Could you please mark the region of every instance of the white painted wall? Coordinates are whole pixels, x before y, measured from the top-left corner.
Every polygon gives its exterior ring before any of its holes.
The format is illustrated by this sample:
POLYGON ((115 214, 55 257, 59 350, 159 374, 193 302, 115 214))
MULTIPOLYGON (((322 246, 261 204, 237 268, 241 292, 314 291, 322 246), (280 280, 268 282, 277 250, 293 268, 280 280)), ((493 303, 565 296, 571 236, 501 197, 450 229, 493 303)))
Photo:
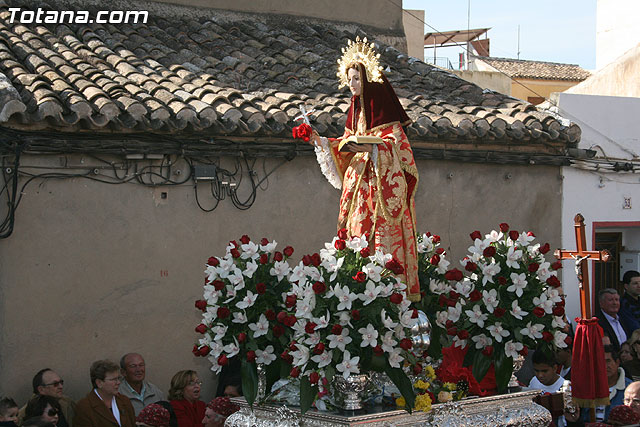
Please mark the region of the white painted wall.
POLYGON ((600 69, 610 63, 640 42, 640 25, 638 25, 638 19, 640 19, 640 1, 636 0, 598 0, 597 5, 596 32, 596 68, 600 69))
MULTIPOLYGON (((562 246, 566 249, 575 249, 574 216, 579 212, 585 217, 587 244, 587 249, 593 249, 593 223, 606 221, 625 222, 640 222, 640 171, 633 173, 599 172, 582 170, 575 167, 562 167, 562 173, 564 177, 562 209, 562 246), (632 209, 623 209, 623 197, 632 197, 632 209)), ((612 97, 561 93, 554 95, 562 115, 579 124, 583 132, 579 147, 599 150, 596 158, 603 158, 602 150, 610 158, 630 159, 634 157, 633 153, 640 152, 639 138, 640 134, 640 98, 612 97)), ((580 310, 577 278, 571 261, 563 261, 562 281, 567 299, 567 317, 572 319, 580 315, 580 310)), ((640 230, 623 227, 623 245, 629 248, 640 248, 640 230)), ((592 268, 589 277, 593 277, 592 268)))

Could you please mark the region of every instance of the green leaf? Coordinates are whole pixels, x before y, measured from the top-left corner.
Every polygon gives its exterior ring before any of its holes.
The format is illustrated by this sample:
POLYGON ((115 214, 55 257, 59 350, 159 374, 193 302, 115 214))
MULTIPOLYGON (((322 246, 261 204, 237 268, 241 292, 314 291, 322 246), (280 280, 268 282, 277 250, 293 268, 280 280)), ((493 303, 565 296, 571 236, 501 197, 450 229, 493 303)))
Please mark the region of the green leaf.
POLYGON ((405 400, 406 404, 407 411, 411 414, 412 409, 415 405, 415 395, 411 381, 409 379, 401 368, 392 368, 387 361, 385 368, 386 373, 399 390, 405 400))
POLYGON ((257 368, 255 363, 250 363, 246 361, 246 358, 243 358, 241 364, 242 368, 241 379, 242 384, 243 394, 247 402, 252 409, 253 405, 257 396, 258 387, 258 383, 257 368))
MULTIPOLYGON (((266 395, 268 395, 272 387, 275 382, 282 378, 281 373, 281 365, 285 364, 282 360, 278 358, 273 362, 265 367, 266 371, 266 395)), ((289 374, 287 373, 284 377, 285 377, 289 374)))
POLYGON ((303 376, 300 380, 300 404, 301 414, 305 414, 311 407, 314 401, 318 391, 318 386, 311 386, 308 376, 303 376))
POLYGON ((483 379, 491 365, 492 361, 491 359, 485 356, 478 350, 473 356, 473 361, 472 372, 475 379, 479 382, 483 379))
POLYGON ((443 329, 438 326, 434 321, 430 319, 432 327, 430 339, 430 344, 428 350, 428 355, 435 359, 440 359, 442 356, 442 345, 441 338, 443 335, 443 329))
POLYGON ((497 357, 495 361, 495 367, 496 383, 499 394, 507 391, 507 387, 513 371, 513 360, 511 357, 507 357, 504 351, 499 351, 497 357))

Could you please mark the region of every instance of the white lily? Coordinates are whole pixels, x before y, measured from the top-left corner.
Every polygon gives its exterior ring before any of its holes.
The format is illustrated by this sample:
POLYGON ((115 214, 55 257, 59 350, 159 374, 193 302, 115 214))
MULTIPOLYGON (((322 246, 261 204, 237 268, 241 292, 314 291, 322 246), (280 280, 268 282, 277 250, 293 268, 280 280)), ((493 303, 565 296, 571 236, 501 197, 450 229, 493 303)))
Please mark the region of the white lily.
POLYGON ((340 288, 339 284, 335 285, 333 292, 338 299, 339 303, 336 310, 351 310, 352 304, 357 298, 358 300, 358 295, 354 293, 350 292, 349 288, 345 285, 344 287, 340 288))
POLYGON ((253 337, 256 338, 263 335, 266 335, 269 329, 269 323, 267 319, 264 314, 261 314, 258 320, 258 322, 254 323, 249 323, 249 328, 254 332, 253 337))
POLYGON ((516 262, 522 258, 522 250, 518 249, 514 246, 510 246, 507 252, 506 263, 508 267, 516 269, 520 268, 520 266, 518 262, 516 262))
POLYGON ((523 320, 523 317, 530 313, 525 311, 520 307, 519 307, 517 299, 512 302, 512 308, 510 311, 513 317, 519 320, 523 320))
POLYGON ((361 347, 365 347, 369 346, 373 347, 377 346, 378 332, 373 325, 369 323, 366 328, 361 328, 357 331, 362 335, 361 347))
POLYGON ((259 349, 255 351, 256 355, 256 363, 261 363, 265 365, 268 365, 275 361, 277 357, 274 353, 274 348, 272 345, 268 345, 263 351, 259 349))
POLYGON ((488 317, 488 313, 483 313, 481 309, 479 304, 474 305, 472 310, 466 310, 465 312, 468 317, 470 322, 477 324, 480 328, 484 328, 484 323, 488 317))
POLYGON ((250 291, 247 291, 247 293, 243 300, 236 303, 236 307, 240 309, 245 309, 250 307, 254 305, 257 299, 258 295, 250 291))
POLYGON ((484 334, 480 334, 478 335, 472 336, 472 341, 474 341, 476 349, 482 349, 487 346, 492 344, 493 343, 492 339, 484 334))
POLYGON ((257 259, 259 256, 259 246, 253 242, 250 241, 249 243, 241 245, 242 252, 241 257, 243 259, 250 259, 248 258, 257 259))
POLYGON ((510 357, 514 359, 518 358, 519 354, 519 353, 524 347, 522 343, 509 340, 505 344, 505 353, 507 357, 510 357))
POLYGON ((281 281, 284 277, 288 275, 291 270, 290 266, 289 265, 286 261, 276 261, 273 266, 270 270, 270 274, 277 277, 278 281, 281 281))
POLYGON ((510 276, 512 283, 507 289, 507 291, 512 292, 516 294, 518 298, 522 296, 524 290, 527 286, 527 281, 525 273, 511 273, 510 276))
POLYGON ((336 366, 336 369, 341 372, 345 380, 352 374, 359 374, 359 369, 358 364, 360 359, 359 355, 352 358, 349 351, 344 351, 343 361, 336 366))
POLYGON ((323 368, 327 366, 331 363, 333 354, 331 353, 333 352, 328 352, 325 350, 322 354, 318 355, 315 355, 310 359, 314 362, 318 364, 319 369, 323 368))
POLYGON ((484 302, 488 312, 492 313, 499 304, 498 295, 496 289, 490 289, 489 291, 485 290, 482 291, 483 297, 483 302, 484 302))
POLYGON ((329 347, 333 349, 333 348, 337 348, 342 351, 345 351, 346 345, 352 342, 352 338, 349 335, 349 330, 345 327, 339 335, 332 334, 327 336, 327 340, 329 341, 329 347))
POLYGON ((505 330, 502 326, 502 322, 497 322, 494 324, 489 326, 487 329, 493 337, 497 342, 502 342, 502 340, 510 335, 509 331, 505 330))
POLYGON ((363 301, 363 305, 365 306, 376 300, 382 289, 382 286, 376 285, 373 281, 369 280, 367 284, 363 293, 358 295, 358 298, 363 301))

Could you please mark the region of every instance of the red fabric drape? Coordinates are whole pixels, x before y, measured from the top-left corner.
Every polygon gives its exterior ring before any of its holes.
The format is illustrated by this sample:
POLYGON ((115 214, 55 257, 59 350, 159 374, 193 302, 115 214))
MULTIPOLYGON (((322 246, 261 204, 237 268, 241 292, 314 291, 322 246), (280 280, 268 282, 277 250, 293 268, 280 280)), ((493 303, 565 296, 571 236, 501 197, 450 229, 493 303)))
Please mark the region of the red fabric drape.
POLYGON ((572 363, 571 367, 572 397, 579 407, 592 407, 609 404, 609 391, 604 358, 604 348, 602 342, 603 333, 601 328, 598 324, 598 318, 588 319, 575 318, 577 325, 573 346, 572 363))

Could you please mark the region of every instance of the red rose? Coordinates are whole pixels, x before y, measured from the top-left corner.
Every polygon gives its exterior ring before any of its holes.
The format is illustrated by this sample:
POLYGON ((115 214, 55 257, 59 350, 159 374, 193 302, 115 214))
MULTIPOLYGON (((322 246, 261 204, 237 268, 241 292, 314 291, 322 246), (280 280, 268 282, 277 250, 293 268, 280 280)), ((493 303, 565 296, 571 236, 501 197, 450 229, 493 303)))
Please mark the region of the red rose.
POLYGON ((500 227, 501 232, 505 233, 509 230, 509 226, 508 224, 503 222, 499 224, 499 229, 500 227))
POLYGON ((474 289, 469 295, 469 299, 473 302, 480 300, 482 297, 482 296, 481 292, 476 289, 474 289))
POLYGON ((227 318, 230 314, 230 310, 226 307, 219 307, 217 310, 217 318, 222 319, 223 319, 227 318))
POLYGON ((434 244, 436 244, 440 242, 441 238, 439 235, 433 235, 433 236, 432 240, 434 244))
POLYGON ((311 261, 314 266, 318 267, 321 263, 321 259, 319 254, 317 253, 315 253, 311 255, 311 261))
POLYGON ((235 240, 231 240, 233 241, 229 241, 229 245, 233 246, 233 248, 238 248, 239 245, 238 244, 235 240))
POLYGON ((277 315, 277 319, 280 323, 284 323, 284 321, 288 315, 287 314, 286 312, 282 311, 280 311, 277 315))
POLYGON ((210 352, 210 347, 205 345, 206 346, 200 347, 199 352, 199 356, 203 357, 207 356, 210 352))
POLYGON ((269 243, 268 239, 267 239, 263 237, 260 242, 261 245, 264 246, 268 245, 269 243))
POLYGON ((205 325, 201 323, 195 329, 196 332, 203 334, 205 333, 207 329, 206 325, 205 325))
POLYGON ((340 335, 342 331, 343 328, 342 327, 340 324, 335 324, 332 328, 331 332, 332 332, 333 335, 340 335))
POLYGON ((316 323, 312 322, 308 322, 305 326, 305 332, 309 334, 313 334, 317 325, 316 323))
POLYGON ((297 319, 295 315, 288 315, 284 322, 284 325, 289 327, 293 327, 297 321, 297 319))
POLYGON ((550 265, 553 270, 557 270, 561 268, 562 268, 562 264, 559 260, 550 265))
POLYGON ((281 252, 277 251, 274 254, 274 261, 278 261, 278 262, 283 260, 283 254, 281 252))
POLYGON ((403 297, 401 294, 397 293, 393 293, 390 297, 390 301, 395 304, 399 304, 402 302, 403 298, 403 297))
POLYGON ((477 230, 470 233, 470 237, 472 241, 475 241, 477 239, 482 239, 482 235, 481 235, 480 231, 477 230))
POLYGON ((450 270, 445 273, 445 279, 449 280, 450 281, 459 281, 463 279, 463 274, 460 270, 453 268, 455 269, 450 270))
POLYGON ((447 303, 447 306, 451 307, 455 307, 457 302, 455 299, 448 299, 446 303, 447 303))
POLYGON ((439 296, 438 303, 440 307, 444 307, 444 306, 448 305, 448 298, 443 294, 442 294, 439 296))
POLYGON ((534 262, 534 263, 529 264, 528 269, 529 272, 534 273, 539 270, 539 264, 534 262))
POLYGON ((528 355, 528 348, 527 346, 523 346, 523 349, 519 351, 519 354, 525 357, 528 355))
POLYGON ((427 232, 425 233, 427 237, 431 237, 432 235, 432 233, 431 232, 427 232))
POLYGON ((197 345, 194 345, 193 350, 192 348, 192 352, 196 357, 200 356, 199 351, 199 349, 197 345))
POLYGON ((399 343, 400 348, 407 350, 411 349, 413 345, 411 340, 407 338, 403 338, 399 343))
POLYGON ((481 353, 487 357, 489 357, 493 354, 494 350, 493 346, 490 345, 486 346, 485 346, 481 353))
POLYGON ((317 356, 318 355, 322 354, 325 350, 325 344, 321 342, 317 344, 316 345, 314 348, 314 352, 317 356))
POLYGON ((362 249, 361 248, 360 253, 361 257, 366 258, 370 256, 370 251, 368 247, 366 247, 362 249))
POLYGON ((405 271, 404 270, 403 266, 394 258, 393 258, 385 264, 385 267, 391 271, 395 274, 401 274, 405 271))
POLYGON ((493 313, 493 315, 499 318, 503 316, 506 312, 506 310, 505 309, 500 307, 496 307, 493 313))
POLYGON ((571 347, 573 343, 573 338, 569 335, 567 335, 564 340, 565 344, 567 344, 567 346, 571 347))
POLYGON ((321 294, 325 292, 327 287, 326 287, 325 283, 318 281, 317 281, 313 284, 312 288, 315 294, 321 294))
POLYGON ((564 315, 565 311, 564 307, 559 305, 555 305, 552 311, 554 315, 560 317, 564 315))
POLYGON ((375 353, 377 356, 381 356, 384 352, 384 351, 380 345, 378 345, 373 348, 374 355, 375 353))
POLYGON ((528 233, 527 231, 527 236, 530 237, 534 237, 534 238, 536 237, 534 233, 530 231, 528 233))
POLYGON ((519 237, 519 232, 515 230, 511 230, 510 232, 509 230, 509 237, 512 241, 516 241, 519 237))
POLYGON ((312 127, 305 123, 303 123, 298 126, 294 127, 292 130, 292 134, 294 138, 298 139, 302 139, 303 141, 307 142, 311 139, 312 133, 312 127))
POLYGON ((233 249, 231 249, 230 254, 231 254, 233 258, 239 258, 240 256, 240 252, 235 248, 233 249))
POLYGON ((554 335, 547 331, 543 331, 542 336, 543 334, 543 340, 550 342, 554 340, 554 335))
POLYGON ((289 351, 297 351, 297 341, 293 340, 290 344, 289 347, 289 351))
POLYGON ((224 282, 223 282, 219 280, 216 280, 212 282, 211 285, 214 286, 215 290, 218 291, 222 290, 225 286, 224 282))
POLYGON ((445 323, 445 328, 448 329, 456 325, 455 324, 452 320, 447 320, 445 323))
POLYGON ((437 254, 435 254, 431 257, 430 262, 431 264, 435 266, 437 266, 440 261, 440 256, 437 254))
POLYGON ((354 308, 351 312, 351 316, 353 320, 360 320, 361 316, 359 310, 355 309, 354 308))
POLYGON ((312 372, 309 376, 309 380, 311 384, 317 384, 320 378, 319 374, 316 372, 312 372))
POLYGON ((345 228, 341 228, 337 233, 337 237, 342 240, 346 240, 348 237, 347 229, 345 228))
POLYGON ((248 352, 247 350, 246 357, 247 361, 251 363, 255 362, 256 356, 256 355, 255 351, 251 350, 249 350, 248 352))
POLYGON ((207 302, 204 300, 199 300, 195 301, 195 307, 203 312, 206 311, 207 306, 207 302))
POLYGON ((478 267, 477 264, 471 261, 470 261, 466 263, 465 268, 466 271, 472 272, 476 271, 478 267))
POLYGON ((343 240, 336 240, 334 244, 334 247, 338 250, 344 250, 346 246, 346 242, 343 240))
POLYGON ((499 276, 498 279, 498 284, 503 286, 507 284, 507 279, 505 277, 501 276, 499 276))
POLYGON ((457 335, 457 328, 455 326, 451 326, 453 327, 447 328, 447 334, 451 336, 453 336, 457 335))
POLYGON ((488 258, 493 257, 496 253, 496 248, 493 246, 489 246, 483 250, 483 256, 488 257, 488 258))
POLYGON ((545 254, 550 251, 550 247, 549 243, 546 243, 540 247, 539 250, 541 254, 545 254))
POLYGON ((241 343, 245 342, 247 337, 246 333, 242 332, 238 334, 237 338, 239 343, 241 343))
POLYGON ((275 311, 271 309, 267 309, 265 312, 265 316, 269 321, 273 321, 276 319, 276 315, 275 311))
POLYGON ((294 248, 290 246, 286 246, 283 250, 283 252, 286 257, 290 257, 293 253, 294 252, 294 248))
POLYGON ((413 366, 413 371, 414 375, 419 375, 423 370, 422 365, 421 365, 418 363, 413 366))
POLYGON ((280 358, 286 362, 286 363, 291 364, 293 361, 293 357, 285 350, 282 354, 281 352, 280 358))
POLYGON ((556 305, 560 306, 565 307, 565 299, 563 298, 561 298, 561 301, 557 302, 556 305))
POLYGON ((218 258, 214 257, 210 257, 207 262, 208 265, 213 266, 215 267, 219 265, 219 261, 218 258))
POLYGON ((280 324, 277 324, 273 326, 272 330, 274 337, 278 338, 279 337, 283 335, 285 331, 284 327, 280 324))
POLYGON ((266 284, 262 282, 256 284, 256 292, 261 295, 265 293, 267 289, 266 284))
POLYGON ((311 263, 311 256, 309 255, 304 255, 302 259, 302 261, 305 266, 309 266, 311 263))
POLYGON ((442 248, 437 248, 435 252, 436 254, 441 255, 446 251, 442 248))
POLYGON ((361 283, 365 281, 366 281, 367 277, 365 273, 361 271, 360 271, 356 273, 357 274, 351 277, 356 281, 361 283))
POLYGON ((293 367, 291 370, 289 375, 294 378, 297 378, 299 376, 300 372, 298 367, 293 367))
POLYGON ((243 235, 240 239, 241 243, 244 244, 248 244, 250 242, 250 238, 246 235, 243 235))
POLYGON ((536 317, 541 318, 545 315, 545 311, 543 308, 539 307, 535 307, 533 310, 533 313, 536 317))
POLYGON ((217 361, 220 366, 223 366, 227 364, 228 363, 228 359, 226 355, 222 354, 218 357, 218 359, 217 361))
POLYGON ((460 294, 453 290, 452 290, 450 291, 449 292, 449 297, 452 299, 457 301, 457 300, 460 296, 460 294))
POLYGON ((417 309, 413 309, 412 311, 412 315, 411 318, 414 319, 418 318, 419 316, 419 314, 417 309))
POLYGON ((295 294, 291 294, 287 295, 285 302, 286 307, 291 308, 295 306, 297 298, 295 294))
POLYGON ((457 335, 459 339, 463 340, 468 339, 470 335, 468 331, 464 329, 460 330, 458 330, 457 335))
POLYGON ((266 253, 262 253, 260 256, 260 257, 259 261, 261 265, 264 265, 268 263, 268 254, 266 253))

